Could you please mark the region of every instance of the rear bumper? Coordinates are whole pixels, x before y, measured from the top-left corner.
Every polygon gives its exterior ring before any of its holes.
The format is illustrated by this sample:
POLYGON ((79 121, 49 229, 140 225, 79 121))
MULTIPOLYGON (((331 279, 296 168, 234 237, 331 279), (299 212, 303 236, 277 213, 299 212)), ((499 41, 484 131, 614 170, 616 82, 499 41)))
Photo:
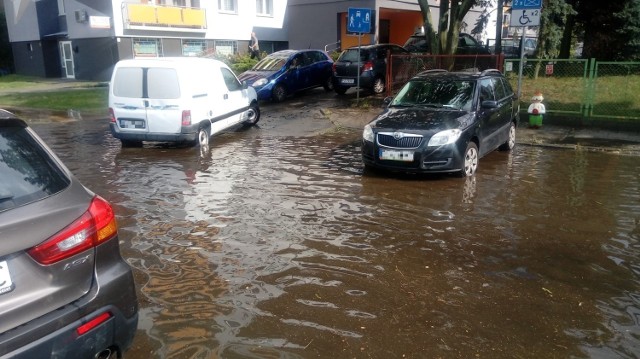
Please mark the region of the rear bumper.
POLYGON ((110 129, 112 136, 120 140, 137 141, 146 141, 169 142, 189 142, 197 140, 197 124, 190 127, 183 127, 182 132, 180 133, 157 133, 133 132, 124 132, 116 125, 110 122, 110 129))
POLYGON ((91 288, 85 295, 74 302, 8 331, 0 334, 0 358, 92 358, 97 354, 109 348, 116 348, 122 353, 131 346, 137 328, 138 316, 138 307, 134 280, 132 270, 119 254, 118 237, 114 237, 96 248, 95 272, 91 288), (112 316, 81 336, 77 333, 76 328, 108 311, 112 316))
MULTIPOLYGON (((354 76, 335 76, 334 74, 333 81, 334 87, 341 87, 345 88, 356 87, 358 86, 358 78, 354 76), (349 81, 351 83, 345 83, 345 81, 349 81)), ((360 76, 359 84, 360 88, 372 88, 374 84, 374 78, 369 71, 360 76)))

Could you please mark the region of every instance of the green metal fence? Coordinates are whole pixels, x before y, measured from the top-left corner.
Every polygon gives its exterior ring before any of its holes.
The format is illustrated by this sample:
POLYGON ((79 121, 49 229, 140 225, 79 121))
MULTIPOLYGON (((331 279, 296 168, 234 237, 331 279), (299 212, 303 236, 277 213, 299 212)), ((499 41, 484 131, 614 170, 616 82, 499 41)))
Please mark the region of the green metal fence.
POLYGON ((618 119, 635 121, 640 120, 640 62, 599 62, 594 59, 522 59, 522 78, 519 77, 521 59, 507 59, 501 64, 499 57, 483 56, 443 56, 427 55, 399 56, 393 55, 389 62, 389 80, 387 95, 394 95, 410 77, 424 70, 441 68, 453 71, 471 67, 478 69, 496 68, 502 71, 509 80, 515 90, 520 92, 521 109, 525 112, 531 102, 531 98, 536 91, 543 92, 546 113, 578 118, 582 120, 610 120, 618 119), (403 76, 396 76, 400 69, 403 76))
POLYGON ((509 79, 515 89, 521 89, 521 108, 526 109, 530 103, 530 99, 536 91, 542 91, 547 114, 562 114, 578 116, 586 120, 593 119, 613 119, 640 120, 640 62, 599 62, 594 59, 588 60, 574 59, 566 60, 524 59, 522 80, 519 80, 520 59, 507 59, 504 65, 505 76, 509 79))

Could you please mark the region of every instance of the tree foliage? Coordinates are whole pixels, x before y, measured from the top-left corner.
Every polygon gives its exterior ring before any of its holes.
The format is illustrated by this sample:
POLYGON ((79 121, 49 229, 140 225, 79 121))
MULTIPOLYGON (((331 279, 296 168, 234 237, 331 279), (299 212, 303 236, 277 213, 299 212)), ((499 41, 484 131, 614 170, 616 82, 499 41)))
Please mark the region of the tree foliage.
POLYGON ((495 4, 494 0, 457 0, 452 1, 442 0, 438 4, 439 14, 437 26, 434 25, 428 0, 418 0, 424 22, 425 35, 431 47, 431 53, 436 54, 454 54, 457 47, 459 34, 464 24, 464 18, 472 7, 485 8, 489 7, 495 4))

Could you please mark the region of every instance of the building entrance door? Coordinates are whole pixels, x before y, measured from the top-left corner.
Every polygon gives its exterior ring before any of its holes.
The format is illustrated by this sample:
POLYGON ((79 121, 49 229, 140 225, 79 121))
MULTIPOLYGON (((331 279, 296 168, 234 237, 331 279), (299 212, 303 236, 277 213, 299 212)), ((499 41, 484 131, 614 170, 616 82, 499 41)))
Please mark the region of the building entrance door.
POLYGON ((62 63, 63 75, 67 78, 75 78, 74 67, 73 55, 72 42, 70 41, 60 41, 59 45, 60 47, 60 51, 62 63))

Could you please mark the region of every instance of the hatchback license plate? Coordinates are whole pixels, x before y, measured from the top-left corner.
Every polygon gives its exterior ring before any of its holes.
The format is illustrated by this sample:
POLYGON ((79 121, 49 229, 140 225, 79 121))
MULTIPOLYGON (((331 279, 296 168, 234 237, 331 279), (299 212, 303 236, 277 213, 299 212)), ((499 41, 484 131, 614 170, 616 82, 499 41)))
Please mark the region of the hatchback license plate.
POLYGON ((9 270, 6 261, 0 261, 0 295, 12 291, 14 287, 11 278, 9 270))
POLYGON ((354 84, 355 82, 355 80, 353 79, 341 79, 340 82, 342 84, 354 84))
POLYGON ((414 159, 414 151, 407 151, 389 150, 381 149, 379 153, 379 158, 382 160, 390 160, 408 162, 412 162, 414 159))

